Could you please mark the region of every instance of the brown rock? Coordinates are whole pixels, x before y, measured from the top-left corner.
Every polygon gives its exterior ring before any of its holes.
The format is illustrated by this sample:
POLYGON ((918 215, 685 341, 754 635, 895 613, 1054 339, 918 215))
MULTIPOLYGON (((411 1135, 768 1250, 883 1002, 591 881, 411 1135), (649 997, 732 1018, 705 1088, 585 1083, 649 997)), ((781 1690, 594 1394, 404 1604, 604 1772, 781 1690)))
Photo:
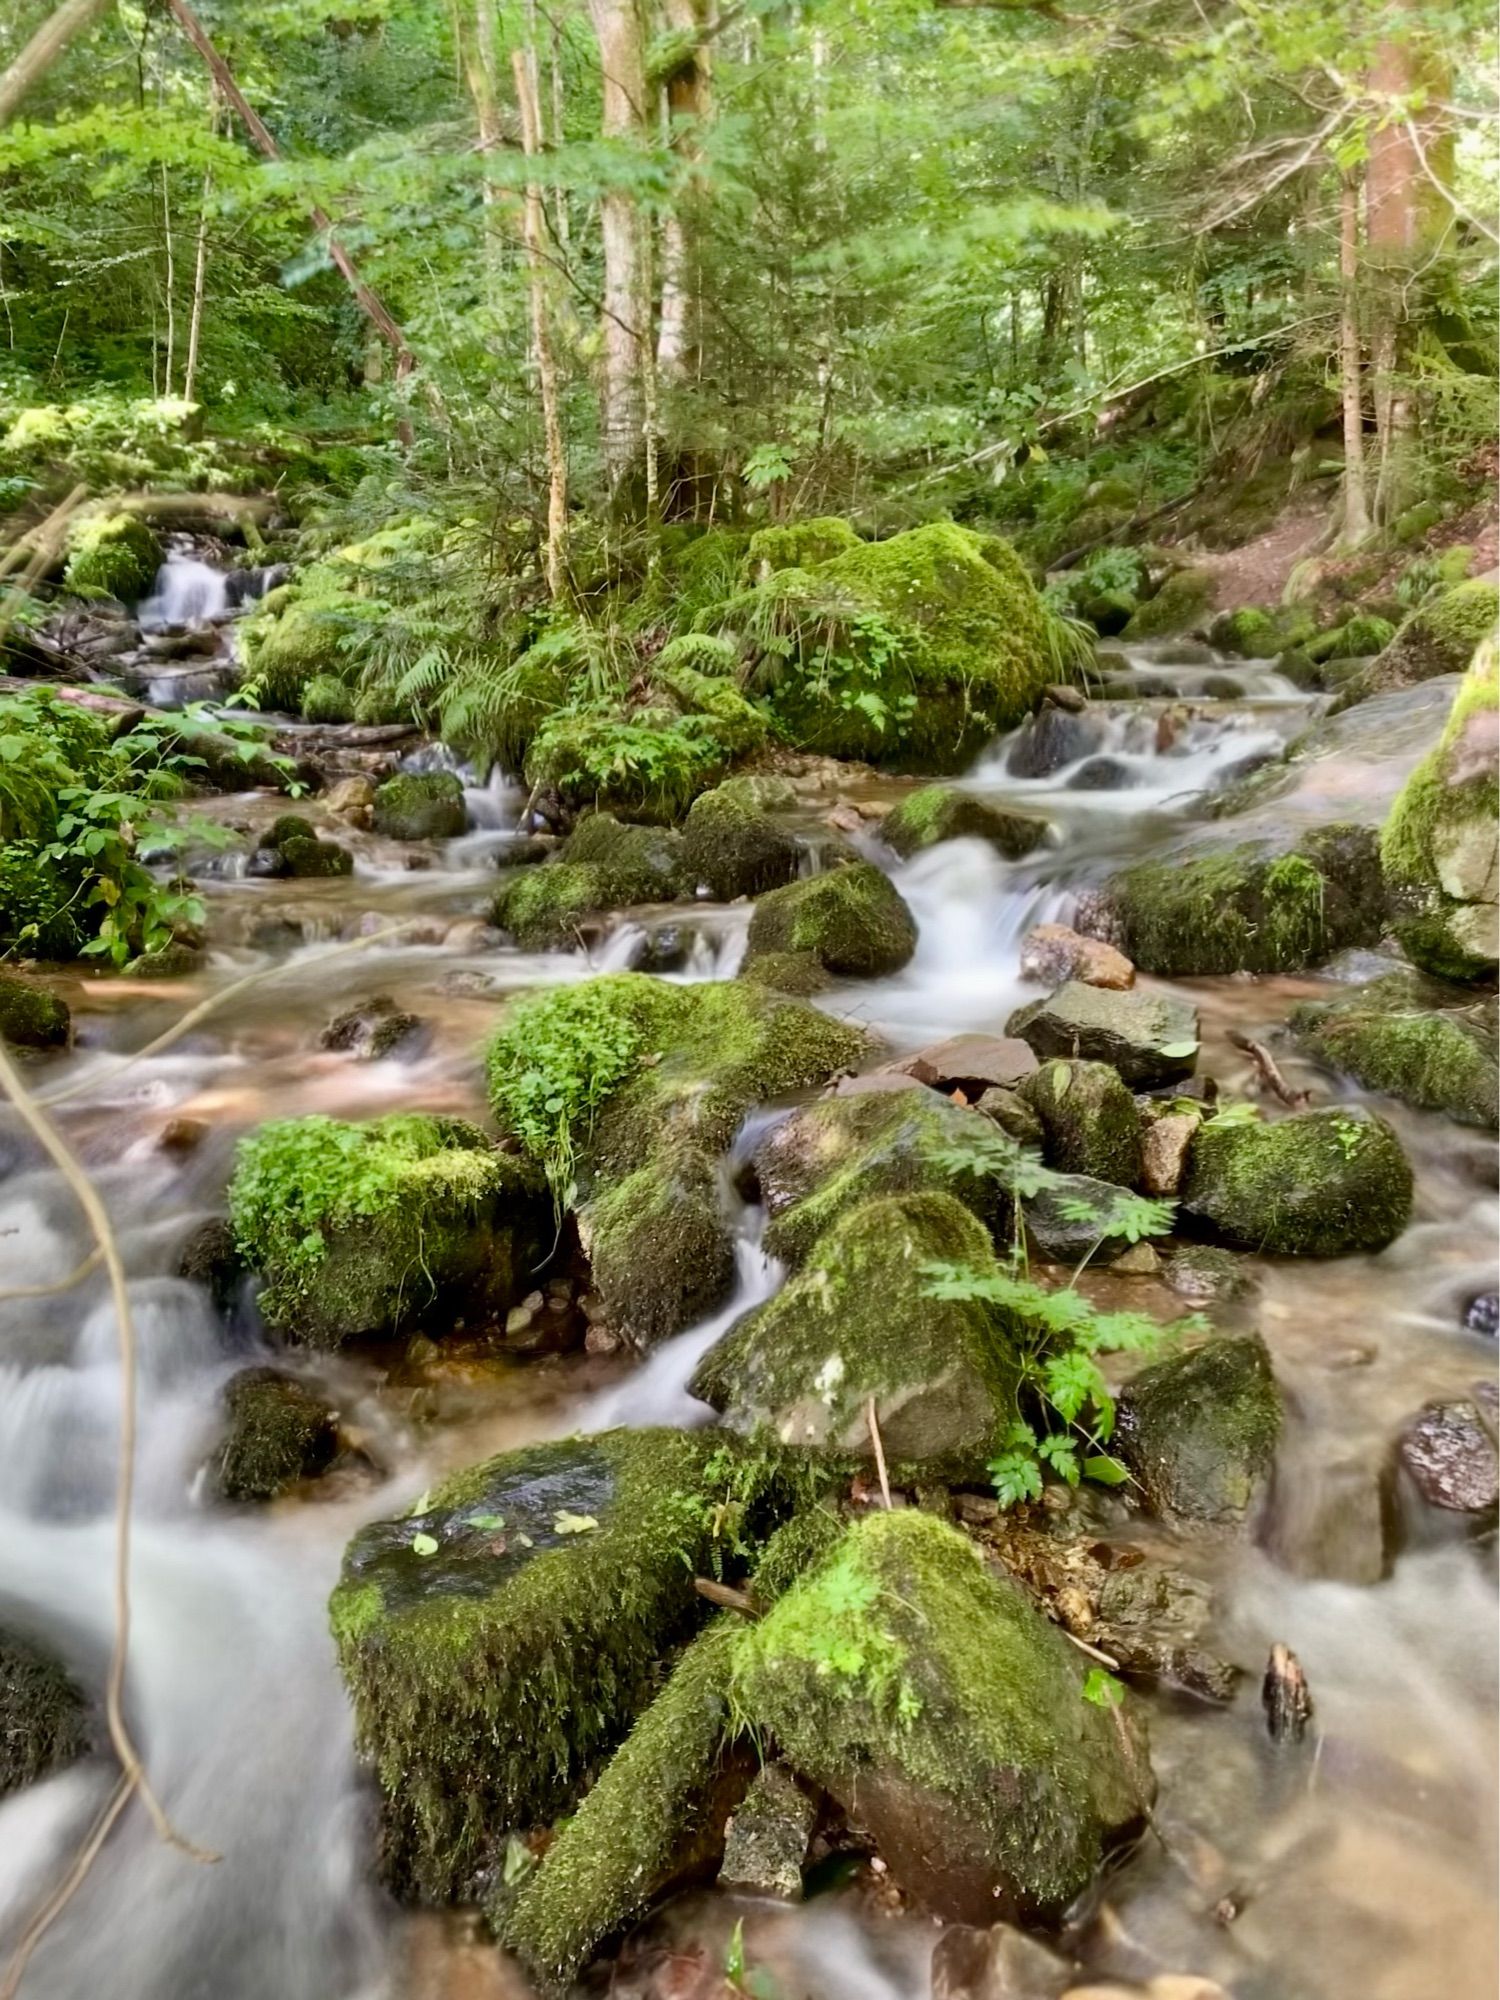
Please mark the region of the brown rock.
POLYGON ((360 824, 367 823, 374 804, 375 786, 368 777, 352 776, 341 779, 328 793, 324 802, 328 811, 335 815, 360 824))
POLYGON ((1060 924, 1045 924, 1034 927, 1021 942, 1020 976, 1054 987, 1069 979, 1111 990, 1124 990, 1134 985, 1135 969, 1130 960, 1113 945, 1060 924))
POLYGON ((1476 1401, 1431 1402, 1407 1427, 1399 1446, 1400 1460, 1428 1504, 1454 1511, 1480 1514, 1494 1508, 1500 1497, 1500 1474, 1491 1433, 1476 1401))
POLYGON ((1071 1966, 1042 1943, 1010 1925, 1001 1923, 984 1930, 956 1925, 943 1932, 934 1950, 931 1969, 931 2000, 1059 2000, 1071 1975, 1071 1966))
POLYGON ((1161 1268, 1161 1257, 1150 1243, 1142 1241, 1132 1245, 1113 1261, 1111 1268, 1116 1273, 1128 1276, 1153 1276, 1159 1273, 1161 1268))
POLYGON ((1147 1193, 1157 1196, 1175 1196, 1179 1190, 1185 1169, 1187 1152, 1199 1122, 1193 1113, 1174 1113, 1158 1119, 1145 1127, 1142 1144, 1142 1186, 1147 1193))
POLYGON ((162 1150, 173 1153, 185 1153, 193 1151, 207 1135, 209 1127, 206 1121, 189 1117, 176 1117, 168 1121, 161 1134, 160 1143, 162 1150))
POLYGON ((970 1101, 977 1101, 990 1086, 1012 1087, 1037 1069, 1037 1058, 1029 1046, 1017 1038, 966 1033, 940 1042, 886 1067, 887 1071, 903 1074, 947 1094, 959 1088, 970 1101))
POLYGON ((860 831, 864 823, 863 817, 856 807, 847 802, 841 801, 824 816, 824 823, 840 832, 851 833, 860 831))

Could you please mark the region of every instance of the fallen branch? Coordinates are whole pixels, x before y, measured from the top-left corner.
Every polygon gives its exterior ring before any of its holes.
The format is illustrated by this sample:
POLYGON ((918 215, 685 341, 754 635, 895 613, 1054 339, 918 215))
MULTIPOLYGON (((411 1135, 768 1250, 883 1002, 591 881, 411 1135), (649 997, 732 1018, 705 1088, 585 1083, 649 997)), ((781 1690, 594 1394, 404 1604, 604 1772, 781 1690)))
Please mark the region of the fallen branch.
POLYGON ((882 1441, 878 1423, 875 1396, 870 1395, 867 1405, 867 1422, 873 1446, 883 1506, 886 1511, 892 1510, 892 1499, 882 1441))
POLYGON ((1290 1109, 1300 1109, 1310 1101, 1311 1092, 1296 1089, 1288 1083, 1269 1051, 1263 1044, 1235 1030, 1230 1030, 1228 1038, 1232 1045, 1250 1056, 1264 1084, 1290 1109))
POLYGON ((103 1256, 102 1250, 98 1245, 70 1272, 61 1279, 43 1284, 14 1287, 0 1290, 0 1303, 38 1299, 59 1294, 72 1288, 101 1263, 103 1256))
POLYGON ((129 1776, 121 1776, 77 1853, 67 1873, 28 1923, 17 1944, 0 1985, 0 2000, 13 2000, 35 1949, 81 1885, 114 1825, 135 1792, 136 1786, 129 1776))
POLYGON ((763 1607, 749 1594, 708 1578, 694 1577, 695 1592, 719 1608, 730 1610, 750 1618, 760 1618, 763 1614, 763 1607))

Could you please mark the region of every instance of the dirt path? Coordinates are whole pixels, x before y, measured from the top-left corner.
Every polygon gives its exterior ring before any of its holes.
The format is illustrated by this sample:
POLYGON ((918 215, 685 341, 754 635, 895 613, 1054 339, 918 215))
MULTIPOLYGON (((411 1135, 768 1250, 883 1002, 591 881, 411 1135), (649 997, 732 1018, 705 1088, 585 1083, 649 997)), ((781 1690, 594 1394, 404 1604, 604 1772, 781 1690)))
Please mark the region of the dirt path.
POLYGON ((1194 556, 1194 564, 1211 572, 1215 579, 1215 608, 1223 611, 1248 606, 1268 608, 1280 604, 1285 585, 1296 564, 1309 553, 1327 526, 1327 510, 1323 504, 1285 511, 1270 530, 1236 549, 1194 556))

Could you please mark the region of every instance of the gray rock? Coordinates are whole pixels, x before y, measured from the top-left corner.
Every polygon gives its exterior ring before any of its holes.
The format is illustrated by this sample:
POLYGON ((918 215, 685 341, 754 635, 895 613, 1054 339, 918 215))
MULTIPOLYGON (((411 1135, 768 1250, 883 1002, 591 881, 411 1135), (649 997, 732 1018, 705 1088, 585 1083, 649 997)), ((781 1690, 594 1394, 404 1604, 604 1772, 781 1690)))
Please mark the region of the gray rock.
POLYGON ((766 1764, 752 1782, 746 1796, 728 1823, 724 1855, 718 1880, 720 1888, 793 1902, 801 1899, 803 1865, 816 1815, 815 1803, 783 1763, 766 1764))
POLYGON ((1018 1009, 1007 1022, 1007 1033, 1025 1040, 1039 1058, 1066 1057, 1107 1063, 1117 1070, 1124 1082, 1136 1088, 1150 1088, 1191 1075, 1196 1065, 1199 1041, 1197 1009, 1175 996, 1141 990, 1111 991, 1070 980, 1051 996, 1018 1009))
POLYGON ((1282 1418, 1280 1397, 1264 1340, 1252 1338, 1218 1338, 1152 1365, 1132 1379, 1119 1399, 1114 1448, 1131 1470, 1151 1511, 1167 1518, 1223 1526, 1241 1522, 1263 1489, 1274 1459, 1282 1418))
POLYGON ((1005 766, 1011 776, 1022 778, 1042 778, 1095 752, 1103 741, 1103 725, 1090 715, 1069 713, 1047 704, 1026 720, 1012 739, 1005 766))
POLYGON ((1044 1262, 1075 1265, 1090 1252, 1092 1264, 1113 1264, 1129 1247, 1124 1236, 1101 1237, 1101 1225, 1110 1215, 1122 1192, 1118 1186, 1083 1175, 1060 1176, 1056 1184, 1022 1204, 1027 1237, 1035 1254, 1044 1262), (1093 1219, 1066 1212, 1079 1202, 1088 1204, 1093 1219))

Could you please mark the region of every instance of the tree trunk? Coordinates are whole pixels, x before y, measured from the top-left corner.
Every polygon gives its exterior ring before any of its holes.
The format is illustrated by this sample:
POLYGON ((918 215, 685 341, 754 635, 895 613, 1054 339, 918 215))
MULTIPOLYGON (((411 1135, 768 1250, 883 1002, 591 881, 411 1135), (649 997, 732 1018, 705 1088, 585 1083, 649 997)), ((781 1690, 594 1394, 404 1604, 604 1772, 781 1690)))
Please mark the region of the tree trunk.
MULTIPOLYGON (((626 513, 638 510, 644 485, 648 502, 653 456, 647 434, 648 374, 653 364, 648 305, 647 252, 640 209, 633 189, 612 185, 602 193, 599 204, 604 271, 602 310, 601 451, 611 510, 626 513)), ((603 85, 602 137, 623 146, 643 147, 647 135, 644 30, 638 0, 588 0, 600 56, 603 85)))
POLYGON ((161 167, 165 264, 164 281, 166 330, 163 393, 167 398, 171 398, 175 353, 175 271, 169 177, 166 162, 161 167))
POLYGON ((497 104, 494 0, 475 0, 473 37, 463 39, 463 65, 475 111, 481 159, 481 187, 484 216, 485 258, 492 304, 498 285, 503 254, 498 204, 500 192, 493 175, 493 160, 502 143, 502 128, 497 104))
MULTIPOLYGON (((200 199, 200 214, 196 243, 193 288, 183 388, 184 402, 193 403, 199 359, 201 332, 206 286, 209 204, 212 190, 212 173, 205 169, 200 199)), ((210 132, 216 136, 218 129, 218 98, 216 89, 210 88, 210 132)))
POLYGON ((65 0, 34 35, 0 78, 0 128, 13 118, 24 98, 75 38, 97 23, 113 5, 113 0, 65 0))
MULTIPOLYGON (((542 187, 533 181, 526 188, 523 223, 529 265, 532 335, 542 412, 548 475, 546 574, 549 593, 555 601, 562 595, 565 581, 567 519, 567 477, 558 388, 547 296, 547 267, 543 250, 544 220, 542 187)), ((513 52, 512 61, 524 150, 530 159, 541 152, 541 113, 535 48, 513 52)))
MULTIPOLYGON (((674 383, 690 379, 696 369, 700 344, 698 278, 691 210, 702 195, 702 133, 711 112, 709 50, 700 39, 666 81, 668 128, 673 151, 686 167, 676 200, 664 219, 662 237, 662 279, 657 364, 660 381, 674 383)), ((699 36, 704 26, 704 0, 663 0, 668 31, 699 36)))
POLYGON ((1351 549, 1364 541, 1370 532, 1364 458, 1362 346, 1358 306, 1359 244, 1359 186, 1356 174, 1347 170, 1342 174, 1340 244, 1341 311, 1340 328, 1341 382, 1344 452, 1342 542, 1351 549))

